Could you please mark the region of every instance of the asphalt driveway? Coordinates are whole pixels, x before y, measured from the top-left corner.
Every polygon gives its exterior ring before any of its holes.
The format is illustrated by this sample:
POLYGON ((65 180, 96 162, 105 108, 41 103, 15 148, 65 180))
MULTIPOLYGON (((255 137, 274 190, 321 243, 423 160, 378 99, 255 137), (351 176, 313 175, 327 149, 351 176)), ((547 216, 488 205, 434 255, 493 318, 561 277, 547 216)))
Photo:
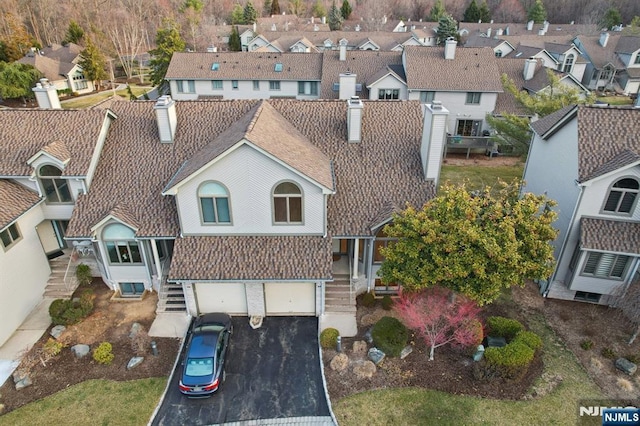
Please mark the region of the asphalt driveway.
POLYGON ((182 395, 178 389, 181 367, 179 362, 164 400, 152 424, 160 426, 179 425, 202 425, 253 420, 309 417, 309 423, 320 424, 331 424, 330 413, 325 395, 321 371, 317 338, 318 319, 314 317, 268 317, 264 319, 262 327, 256 330, 250 328, 247 317, 232 317, 234 332, 231 338, 226 367, 226 381, 212 397, 203 399, 191 399, 182 395))

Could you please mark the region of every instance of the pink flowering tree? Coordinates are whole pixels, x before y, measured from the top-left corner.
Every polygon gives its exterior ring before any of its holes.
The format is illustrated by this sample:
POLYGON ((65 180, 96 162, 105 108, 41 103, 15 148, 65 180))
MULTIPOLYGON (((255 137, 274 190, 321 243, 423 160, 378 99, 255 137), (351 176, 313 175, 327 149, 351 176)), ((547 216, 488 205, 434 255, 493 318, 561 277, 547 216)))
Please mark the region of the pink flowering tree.
POLYGON ((430 347, 429 361, 434 360, 434 350, 438 347, 451 343, 466 346, 477 344, 478 335, 477 330, 477 316, 480 310, 476 303, 445 288, 436 286, 417 293, 409 293, 403 292, 394 304, 394 309, 403 323, 409 328, 417 331, 430 347))

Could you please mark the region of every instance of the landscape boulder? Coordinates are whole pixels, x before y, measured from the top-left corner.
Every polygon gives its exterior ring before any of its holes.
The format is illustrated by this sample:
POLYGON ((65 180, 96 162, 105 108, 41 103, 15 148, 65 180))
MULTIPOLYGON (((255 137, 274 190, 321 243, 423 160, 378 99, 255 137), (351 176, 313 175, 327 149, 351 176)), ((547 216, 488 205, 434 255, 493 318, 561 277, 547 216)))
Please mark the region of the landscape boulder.
POLYGON ((65 326, 61 325, 56 325, 51 329, 50 334, 53 338, 58 339, 62 333, 63 333, 66 328, 65 326))
MULTIPOLYGON (((32 385, 32 381, 28 375, 24 375, 20 380, 15 382, 15 390, 20 390, 29 386, 32 385)), ((14 381, 15 381, 15 377, 14 376, 14 381)))
POLYGON ((353 344, 352 350, 354 355, 364 356, 367 352, 367 343, 364 341, 355 341, 353 344))
POLYGON ((134 322, 131 327, 129 335, 129 338, 134 338, 140 333, 142 329, 142 325, 140 323, 136 322, 134 322))
POLYGON ((126 368, 128 369, 126 370, 130 370, 136 367, 141 364, 144 360, 144 357, 132 357, 128 363, 126 368))
POLYGON ((374 347, 374 348, 369 349, 368 353, 368 357, 376 366, 380 364, 384 360, 385 356, 386 356, 384 352, 379 349, 374 347))
POLYGON ((371 378, 376 372, 376 365, 371 361, 365 361, 358 363, 353 367, 353 372, 359 380, 360 379, 371 378))
POLYGON ((90 349, 89 345, 83 344, 77 344, 71 347, 72 354, 73 353, 76 357, 77 358, 82 358, 86 356, 90 353, 90 349))
POLYGON ((414 348, 410 345, 406 345, 402 350, 400 354, 400 359, 405 359, 408 355, 412 353, 413 349, 414 348))
POLYGON ((333 357, 330 362, 330 368, 334 371, 343 371, 348 367, 349 361, 348 356, 343 353, 339 353, 333 357))
POLYGON ((625 358, 618 358, 615 362, 615 367, 629 375, 633 375, 637 370, 637 366, 633 363, 625 358))

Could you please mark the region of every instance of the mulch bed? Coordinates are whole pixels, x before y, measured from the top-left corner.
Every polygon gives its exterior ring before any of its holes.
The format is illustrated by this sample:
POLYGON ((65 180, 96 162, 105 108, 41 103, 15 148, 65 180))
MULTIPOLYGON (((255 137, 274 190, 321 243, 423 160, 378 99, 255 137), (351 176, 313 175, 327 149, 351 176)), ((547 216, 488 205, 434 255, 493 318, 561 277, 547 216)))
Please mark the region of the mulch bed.
MULTIPOLYGON (((72 385, 91 379, 105 379, 119 381, 125 381, 153 377, 168 376, 172 369, 179 349, 180 339, 170 338, 149 338, 157 343, 158 356, 153 356, 149 347, 144 354, 144 362, 130 371, 126 367, 131 357, 136 356, 129 335, 133 322, 139 322, 147 332, 153 319, 148 317, 135 319, 136 305, 118 305, 117 309, 132 311, 125 316, 112 314, 108 309, 114 302, 108 301, 112 293, 104 284, 94 286, 96 297, 96 309, 86 321, 87 326, 74 329, 69 346, 64 348, 59 355, 49 361, 45 367, 39 360, 30 370, 30 377, 33 384, 21 390, 17 391, 10 377, 0 389, 0 404, 4 404, 5 413, 64 389, 72 385), (91 335, 93 342, 107 341, 111 343, 115 357, 111 365, 102 365, 93 360, 91 354, 79 360, 75 357, 69 347, 82 341, 72 341, 80 337, 87 339, 92 328, 97 335, 91 335), (91 324, 91 319, 99 321, 109 321, 110 326, 103 330, 91 324)), ((32 350, 41 347, 51 336, 46 332, 32 350)), ((91 351, 98 345, 84 339, 84 343, 90 343, 91 351)))

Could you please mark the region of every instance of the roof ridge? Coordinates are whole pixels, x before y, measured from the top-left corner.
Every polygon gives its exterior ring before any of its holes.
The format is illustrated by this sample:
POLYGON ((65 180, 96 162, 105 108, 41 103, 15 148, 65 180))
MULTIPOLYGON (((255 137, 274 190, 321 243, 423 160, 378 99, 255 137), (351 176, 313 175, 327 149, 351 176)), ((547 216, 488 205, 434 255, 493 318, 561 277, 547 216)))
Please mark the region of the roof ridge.
POLYGON ((244 137, 247 138, 248 136, 252 131, 256 123, 257 122, 262 111, 265 103, 268 101, 264 100, 260 100, 258 104, 255 112, 244 133, 244 137))

